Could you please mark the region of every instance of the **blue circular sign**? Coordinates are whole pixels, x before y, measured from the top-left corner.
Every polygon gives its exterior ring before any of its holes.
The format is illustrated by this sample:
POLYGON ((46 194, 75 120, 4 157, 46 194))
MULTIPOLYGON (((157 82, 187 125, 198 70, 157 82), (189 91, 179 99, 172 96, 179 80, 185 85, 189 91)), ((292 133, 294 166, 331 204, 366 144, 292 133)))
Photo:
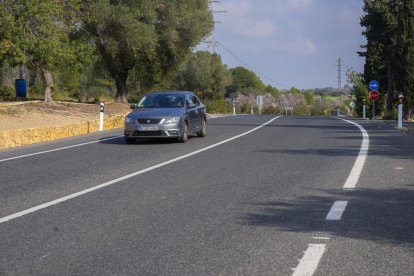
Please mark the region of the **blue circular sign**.
POLYGON ((374 91, 378 91, 379 87, 379 82, 376 80, 372 80, 369 84, 369 86, 370 90, 374 91))

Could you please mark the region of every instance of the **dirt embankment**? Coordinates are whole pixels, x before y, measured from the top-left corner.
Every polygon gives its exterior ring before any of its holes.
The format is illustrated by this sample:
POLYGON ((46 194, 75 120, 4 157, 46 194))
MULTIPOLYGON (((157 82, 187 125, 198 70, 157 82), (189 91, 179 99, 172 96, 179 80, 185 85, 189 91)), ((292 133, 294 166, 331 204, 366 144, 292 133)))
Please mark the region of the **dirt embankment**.
MULTIPOLYGON (((11 103, 10 104, 2 103, 0 101, 0 132, 4 131, 19 130, 49 126, 57 126, 74 124, 86 121, 99 120, 99 105, 95 104, 63 103, 58 103, 46 104, 43 102, 33 102, 15 105, 11 103)), ((108 103, 105 106, 105 119, 115 115, 124 115, 131 111, 128 104, 108 103)))
MULTIPOLYGON (((97 104, 58 103, 46 104, 42 102, 33 102, 20 104, 0 102, 0 149, 10 148, 25 145, 49 141, 98 131, 99 127, 100 108, 97 104)), ((125 115, 131 110, 127 104, 111 103, 105 104, 104 121, 104 130, 123 127, 125 115)))

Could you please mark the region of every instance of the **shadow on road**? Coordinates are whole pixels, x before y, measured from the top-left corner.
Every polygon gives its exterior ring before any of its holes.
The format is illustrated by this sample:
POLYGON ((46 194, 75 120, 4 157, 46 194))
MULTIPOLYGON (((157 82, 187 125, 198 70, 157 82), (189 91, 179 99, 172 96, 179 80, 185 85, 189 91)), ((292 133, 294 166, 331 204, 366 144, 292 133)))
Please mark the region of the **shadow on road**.
POLYGON ((352 191, 344 191, 340 190, 329 193, 325 196, 300 198, 294 200, 256 203, 245 203, 251 208, 256 209, 256 212, 247 213, 238 218, 238 223, 244 225, 268 227, 274 227, 282 231, 307 233, 311 232, 326 233, 327 235, 340 236, 348 238, 374 241, 395 244, 402 244, 414 248, 414 193, 413 184, 409 184, 406 189, 392 189, 378 190, 364 189, 352 191), (333 203, 338 200, 350 201, 340 221, 330 221, 324 220, 333 203))

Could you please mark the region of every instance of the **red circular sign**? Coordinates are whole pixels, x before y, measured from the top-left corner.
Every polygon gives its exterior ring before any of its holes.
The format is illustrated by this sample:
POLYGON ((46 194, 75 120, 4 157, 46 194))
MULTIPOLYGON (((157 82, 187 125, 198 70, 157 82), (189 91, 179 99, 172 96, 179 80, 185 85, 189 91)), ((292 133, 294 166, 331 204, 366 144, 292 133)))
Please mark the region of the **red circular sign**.
POLYGON ((378 100, 379 96, 379 95, 378 91, 371 91, 369 94, 369 98, 373 101, 374 101, 378 100))

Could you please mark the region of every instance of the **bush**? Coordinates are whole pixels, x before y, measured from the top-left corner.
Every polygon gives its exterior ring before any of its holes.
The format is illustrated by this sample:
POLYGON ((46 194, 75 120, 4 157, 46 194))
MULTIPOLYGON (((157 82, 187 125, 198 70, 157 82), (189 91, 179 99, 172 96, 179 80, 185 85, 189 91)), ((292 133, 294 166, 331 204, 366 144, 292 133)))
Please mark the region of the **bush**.
POLYGON ((383 119, 386 120, 397 120, 398 118, 398 111, 395 109, 391 110, 393 111, 388 111, 384 114, 383 119))
POLYGON ((28 98, 35 99, 44 99, 44 93, 45 89, 44 85, 40 84, 36 84, 28 88, 27 95, 28 98))
POLYGON ((281 113, 279 109, 273 106, 266 106, 264 109, 263 107, 262 114, 279 114, 281 113))
POLYGON ((208 113, 219 113, 224 114, 228 113, 231 109, 225 101, 224 99, 218 99, 220 100, 211 101, 207 101, 203 103, 205 104, 208 113))
POLYGON ((10 98, 14 96, 15 96, 15 89, 13 87, 7 86, 2 86, 4 87, 0 87, 0 97, 5 98, 10 98))
POLYGON ((321 116, 325 115, 324 109, 323 111, 321 108, 320 108, 313 106, 312 106, 310 110, 310 115, 315 116, 321 116))

